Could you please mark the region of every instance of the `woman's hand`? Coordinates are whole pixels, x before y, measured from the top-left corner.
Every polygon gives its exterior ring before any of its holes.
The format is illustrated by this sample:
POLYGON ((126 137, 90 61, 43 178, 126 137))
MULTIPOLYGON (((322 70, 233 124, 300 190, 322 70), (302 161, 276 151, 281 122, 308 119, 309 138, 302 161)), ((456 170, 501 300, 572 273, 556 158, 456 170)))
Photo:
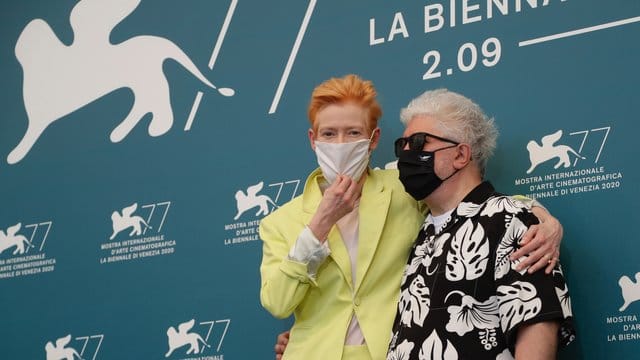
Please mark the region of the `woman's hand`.
POLYGON ((308 226, 316 238, 322 242, 325 241, 333 225, 340 219, 354 209, 361 195, 364 179, 360 182, 354 180, 345 175, 339 175, 335 181, 325 190, 321 201, 315 213, 308 226))
POLYGON ((563 228, 559 221, 543 208, 535 206, 531 209, 541 223, 539 224, 530 226, 528 231, 524 234, 520 243, 521 247, 509 257, 512 261, 523 257, 523 261, 515 269, 519 271, 525 268, 529 267, 528 272, 532 273, 545 267, 545 273, 551 273, 559 259, 560 253, 559 247, 563 234, 563 228))

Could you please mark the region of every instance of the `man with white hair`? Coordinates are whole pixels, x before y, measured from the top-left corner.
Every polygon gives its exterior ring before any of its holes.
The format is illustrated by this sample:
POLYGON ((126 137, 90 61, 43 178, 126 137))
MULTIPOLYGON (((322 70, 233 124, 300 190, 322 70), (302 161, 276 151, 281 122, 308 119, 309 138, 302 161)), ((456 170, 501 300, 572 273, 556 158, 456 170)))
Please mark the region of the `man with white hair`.
POLYGON ((387 359, 555 359, 557 347, 569 343, 574 337, 570 299, 560 265, 556 264, 552 277, 538 272, 518 271, 517 266, 525 257, 510 261, 510 256, 519 249, 523 233, 538 221, 525 204, 496 192, 490 183, 484 180, 485 166, 495 147, 498 132, 492 119, 488 118, 477 104, 463 96, 444 89, 424 92, 401 111, 401 118, 406 127, 402 138, 396 139, 395 146, 400 179, 408 193, 428 206, 429 213, 413 246, 402 280, 400 297, 387 359))

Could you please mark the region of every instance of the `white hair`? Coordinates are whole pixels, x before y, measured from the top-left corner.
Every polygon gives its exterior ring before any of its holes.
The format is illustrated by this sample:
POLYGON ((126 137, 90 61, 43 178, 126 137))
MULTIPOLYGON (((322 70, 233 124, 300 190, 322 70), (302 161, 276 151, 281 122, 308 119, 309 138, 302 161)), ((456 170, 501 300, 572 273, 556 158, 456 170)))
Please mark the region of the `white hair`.
POLYGON ((406 126, 410 120, 416 116, 429 116, 434 118, 439 122, 439 127, 443 132, 443 136, 456 141, 469 144, 471 148, 472 158, 477 164, 483 174, 488 160, 492 155, 496 146, 498 132, 493 118, 489 118, 476 103, 460 94, 444 89, 438 89, 425 92, 411 101, 406 107, 402 109, 400 115, 402 123, 406 126))

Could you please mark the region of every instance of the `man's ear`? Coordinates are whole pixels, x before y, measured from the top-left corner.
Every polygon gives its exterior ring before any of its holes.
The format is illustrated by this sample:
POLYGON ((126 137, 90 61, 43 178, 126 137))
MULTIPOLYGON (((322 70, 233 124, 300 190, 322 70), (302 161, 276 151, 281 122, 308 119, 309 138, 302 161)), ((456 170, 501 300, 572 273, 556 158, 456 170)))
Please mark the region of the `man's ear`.
POLYGON ((311 148, 315 151, 315 135, 314 131, 310 128, 309 130, 308 128, 308 136, 310 143, 311 148))
POLYGON ((456 154, 454 159, 453 166, 457 169, 461 169, 465 167, 472 159, 472 155, 470 145, 463 143, 456 146, 456 154))
POLYGON ((369 151, 373 151, 377 146, 379 142, 381 131, 380 133, 380 128, 376 127, 372 132, 370 144, 369 151))

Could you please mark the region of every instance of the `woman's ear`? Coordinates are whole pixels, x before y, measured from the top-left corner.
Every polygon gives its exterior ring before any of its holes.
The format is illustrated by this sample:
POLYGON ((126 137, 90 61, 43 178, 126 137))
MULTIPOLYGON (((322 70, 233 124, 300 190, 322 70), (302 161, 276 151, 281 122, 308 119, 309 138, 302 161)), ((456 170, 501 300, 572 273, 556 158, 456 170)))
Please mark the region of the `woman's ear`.
POLYGON ((308 129, 308 136, 310 143, 311 148, 315 151, 315 134, 313 130, 312 129, 308 129))

